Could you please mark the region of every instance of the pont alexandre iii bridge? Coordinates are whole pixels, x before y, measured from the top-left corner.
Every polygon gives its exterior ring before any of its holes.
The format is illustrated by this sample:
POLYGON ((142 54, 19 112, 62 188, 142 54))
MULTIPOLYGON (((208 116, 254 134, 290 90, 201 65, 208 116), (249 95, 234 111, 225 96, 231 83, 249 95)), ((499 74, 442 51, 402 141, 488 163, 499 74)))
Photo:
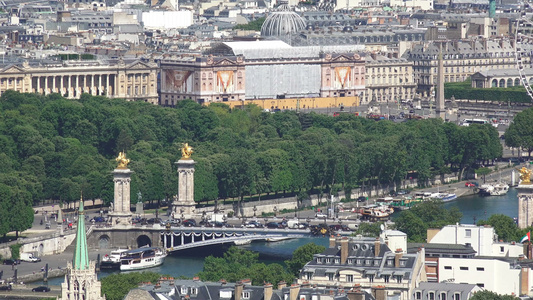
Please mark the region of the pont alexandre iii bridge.
POLYGON ((165 248, 169 252, 171 252, 193 248, 228 243, 245 243, 249 241, 285 238, 298 238, 311 236, 310 229, 286 229, 252 228, 242 228, 224 227, 220 228, 204 227, 177 227, 165 228, 158 225, 137 227, 133 226, 121 227, 98 227, 92 226, 87 233, 87 241, 90 247, 102 249, 113 249, 121 247, 136 248, 147 245, 165 248))

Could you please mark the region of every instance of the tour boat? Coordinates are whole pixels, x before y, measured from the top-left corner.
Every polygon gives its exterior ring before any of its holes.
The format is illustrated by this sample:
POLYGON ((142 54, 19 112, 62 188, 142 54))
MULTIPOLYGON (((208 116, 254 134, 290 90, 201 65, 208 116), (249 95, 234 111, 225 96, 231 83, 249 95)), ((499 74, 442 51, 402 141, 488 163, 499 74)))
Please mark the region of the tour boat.
POLYGON ((111 251, 109 255, 105 255, 102 259, 100 266, 101 269, 119 269, 120 267, 120 259, 122 254, 128 251, 128 249, 122 249, 118 249, 113 251, 111 251))
POLYGON ((445 202, 451 201, 457 199, 457 195, 454 193, 435 193, 431 195, 431 198, 435 199, 439 199, 445 202))
POLYGON ((127 251, 123 253, 120 259, 120 270, 123 271, 137 270, 159 266, 159 265, 163 264, 164 260, 167 255, 165 250, 157 247, 143 247, 136 249, 127 251))

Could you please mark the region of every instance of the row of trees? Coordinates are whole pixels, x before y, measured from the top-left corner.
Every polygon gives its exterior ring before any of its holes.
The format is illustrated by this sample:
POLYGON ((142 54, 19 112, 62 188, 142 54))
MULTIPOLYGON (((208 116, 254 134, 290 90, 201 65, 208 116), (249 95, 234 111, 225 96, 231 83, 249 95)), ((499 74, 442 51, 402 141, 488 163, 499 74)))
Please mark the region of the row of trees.
MULTIPOLYGON (((231 109, 225 104, 213 104, 207 107, 191 101, 180 101, 176 108, 166 108, 144 103, 84 95, 78 100, 68 100, 56 94, 46 96, 9 91, 0 96, 0 183, 19 199, 22 207, 37 203, 43 199, 53 199, 66 203, 78 200, 82 191, 85 199, 101 198, 108 203, 112 201, 113 187, 111 171, 117 166, 114 160, 119 151, 125 151, 132 162, 128 165, 133 171, 131 187, 133 198, 141 191, 144 200, 159 201, 177 194, 177 175, 174 164, 180 157, 181 143, 188 142, 196 149, 193 158, 197 161, 195 177, 195 200, 202 201, 220 198, 243 198, 248 195, 291 192, 305 194, 316 188, 320 194, 344 189, 347 195, 355 187, 382 184, 396 185, 416 173, 421 186, 434 176, 457 171, 459 177, 465 171, 475 167, 477 162, 498 158, 502 153, 497 131, 491 126, 459 127, 438 119, 416 120, 403 123, 370 120, 350 115, 334 117, 313 113, 299 113, 292 111, 268 113, 256 106, 247 106, 242 109, 231 109)), ((7 225, 0 225, 0 234, 13 230, 23 230, 30 220, 26 218, 24 222, 9 221, 7 225)), ((3 198, 0 207, 14 207, 3 198)), ((27 214, 10 214, 19 217, 27 214)))

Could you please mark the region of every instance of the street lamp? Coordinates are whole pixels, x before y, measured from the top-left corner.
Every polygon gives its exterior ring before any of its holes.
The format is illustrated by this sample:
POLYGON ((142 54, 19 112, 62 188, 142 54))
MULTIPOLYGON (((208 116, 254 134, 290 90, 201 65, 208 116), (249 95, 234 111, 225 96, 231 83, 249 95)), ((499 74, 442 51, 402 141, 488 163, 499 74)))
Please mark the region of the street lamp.
POLYGON ((184 209, 182 208, 180 210, 181 214, 181 218, 183 222, 184 216, 184 209))
POLYGON ((275 219, 277 216, 277 208, 275 205, 273 209, 274 215, 275 219))
POLYGON ((298 212, 298 208, 296 205, 294 215, 295 219, 298 219, 297 212, 298 212))
POLYGON ((257 208, 255 205, 253 206, 254 218, 256 218, 256 214, 257 208))

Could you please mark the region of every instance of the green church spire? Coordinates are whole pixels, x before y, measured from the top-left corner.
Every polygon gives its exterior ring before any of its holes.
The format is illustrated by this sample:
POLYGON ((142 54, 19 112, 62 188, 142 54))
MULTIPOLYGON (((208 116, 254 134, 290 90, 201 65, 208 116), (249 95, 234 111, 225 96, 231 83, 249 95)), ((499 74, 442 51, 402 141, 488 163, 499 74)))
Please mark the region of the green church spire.
POLYGON ((83 205, 83 199, 81 196, 80 201, 77 226, 76 242, 76 246, 74 254, 73 265, 73 269, 78 270, 85 270, 89 269, 89 262, 87 244, 85 225, 85 217, 83 205))

